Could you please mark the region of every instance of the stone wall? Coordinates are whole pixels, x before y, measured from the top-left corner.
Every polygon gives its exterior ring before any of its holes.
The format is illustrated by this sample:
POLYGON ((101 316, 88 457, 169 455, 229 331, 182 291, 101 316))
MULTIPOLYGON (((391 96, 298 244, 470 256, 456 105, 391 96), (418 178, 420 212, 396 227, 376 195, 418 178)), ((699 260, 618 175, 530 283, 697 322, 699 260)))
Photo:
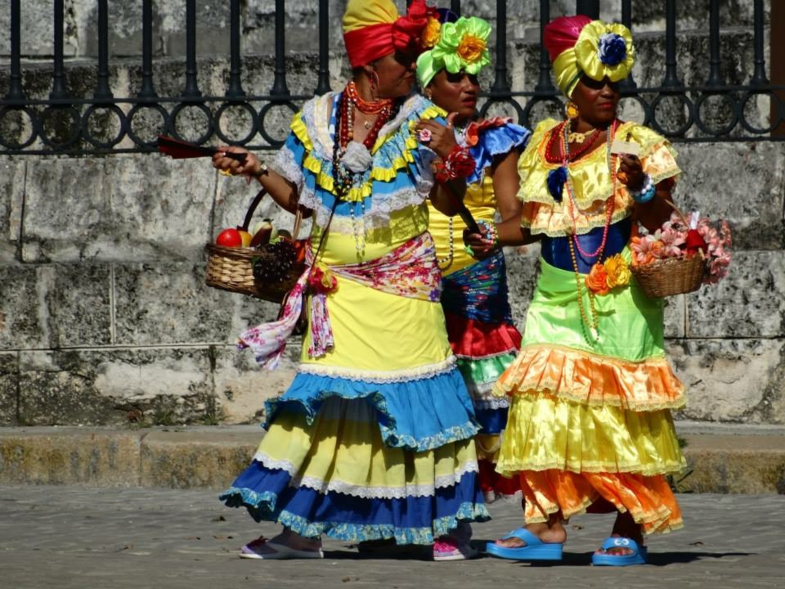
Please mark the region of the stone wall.
MULTIPOLYGON (((85 158, 32 156, 0 157, 0 424, 154 424, 258 421, 264 399, 281 392, 291 377, 300 341, 291 341, 283 369, 271 374, 257 370, 249 354, 237 352, 231 344, 242 328, 275 317, 276 306, 204 286, 204 246, 221 228, 238 224, 254 191, 242 182, 216 175, 205 161, 174 161, 154 155, 117 155, 85 158)), ((733 223, 735 256, 730 278, 720 285, 668 300, 666 333, 674 367, 689 387, 690 406, 682 415, 696 420, 785 424, 785 270, 783 214, 785 207, 785 142, 677 144, 684 173, 676 198, 683 207, 726 217, 733 223)), ((93 1, 68 0, 69 90, 76 96, 90 96, 94 80, 91 41, 94 37, 93 1)), ((510 77, 516 89, 530 88, 537 75, 536 2, 510 3, 510 77)), ((259 52, 245 61, 244 86, 249 93, 264 94, 273 82, 270 53, 270 2, 249 2, 245 3, 245 43, 259 52)), ((177 57, 182 39, 182 2, 158 2, 160 51, 154 76, 162 94, 182 88, 182 63, 177 57)), ((723 22, 737 25, 723 30, 723 69, 729 80, 745 82, 751 71, 750 2, 723 2, 723 22)), ((315 2, 289 1, 291 50, 299 22, 310 37, 309 51, 291 54, 287 69, 290 90, 307 93, 316 85, 312 29, 315 2)), ((635 74, 638 81, 655 83, 662 76, 662 14, 633 1, 640 29, 641 63, 635 74)), ((536 277, 537 247, 508 252, 514 316, 521 326, 536 277)), ((687 83, 700 83, 707 74, 706 31, 694 30, 679 37, 679 73, 687 83)), ((113 3, 113 54, 136 55, 140 35, 137 3, 113 3)), ((34 0, 22 4, 32 32, 25 32, 25 54, 44 58, 49 50, 46 18, 33 18, 51 3, 34 0)), ((226 40, 226 2, 200 2, 200 18, 209 25, 200 34, 200 51, 226 40)), ((117 96, 133 95, 139 78, 138 58, 113 59, 111 83, 117 96)), ((221 94, 226 81, 227 63, 219 55, 199 60, 200 84, 205 93, 221 94)), ((25 88, 33 98, 48 95, 51 73, 46 62, 25 64, 25 88)), ((705 2, 678 3, 684 26, 701 26, 697 11, 705 2)), ((332 53, 333 87, 339 87, 347 74, 341 52, 332 53)), ((258 216, 273 216, 282 227, 292 222, 266 202, 258 216)), ((493 1, 463 2, 481 15, 493 15, 493 1)), ((7 48, 7 7, 0 7, 0 47, 7 48)), ((7 91, 7 70, 0 70, 0 97, 7 91)), ((553 2, 554 15, 574 3, 553 2)), ((618 2, 603 2, 603 15, 610 14, 618 2)), ((331 3, 334 19, 343 3, 331 3)))

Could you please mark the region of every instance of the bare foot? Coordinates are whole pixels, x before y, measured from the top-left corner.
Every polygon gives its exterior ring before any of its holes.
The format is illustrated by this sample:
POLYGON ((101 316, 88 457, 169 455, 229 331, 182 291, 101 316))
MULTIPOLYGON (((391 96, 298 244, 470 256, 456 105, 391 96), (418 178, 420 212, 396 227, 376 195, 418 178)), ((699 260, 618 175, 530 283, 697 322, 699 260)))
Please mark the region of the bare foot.
MULTIPOLYGON (((566 530, 563 525, 560 518, 552 518, 546 523, 531 524, 524 526, 527 530, 538 537, 543 543, 550 544, 562 544, 566 542, 567 536, 566 530)), ((496 541, 497 545, 507 548, 518 548, 526 546, 526 542, 518 538, 509 538, 507 539, 500 539, 496 541)))
MULTIPOLYGON (((644 541, 640 525, 636 523, 631 515, 628 513, 618 513, 611 535, 614 538, 629 538, 635 541, 641 549, 644 547, 644 541)), ((598 549, 595 554, 603 554, 619 556, 633 554, 634 552, 631 548, 623 547, 614 547, 607 550, 598 549)))

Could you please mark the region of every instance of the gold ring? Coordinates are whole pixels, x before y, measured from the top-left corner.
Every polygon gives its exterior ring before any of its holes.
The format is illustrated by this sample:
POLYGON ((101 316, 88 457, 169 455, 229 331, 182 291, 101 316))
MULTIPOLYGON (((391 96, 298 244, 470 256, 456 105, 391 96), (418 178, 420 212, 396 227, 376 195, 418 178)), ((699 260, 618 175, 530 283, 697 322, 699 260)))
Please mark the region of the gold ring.
POLYGON ((226 176, 233 176, 232 172, 229 170, 220 170, 221 175, 226 176))

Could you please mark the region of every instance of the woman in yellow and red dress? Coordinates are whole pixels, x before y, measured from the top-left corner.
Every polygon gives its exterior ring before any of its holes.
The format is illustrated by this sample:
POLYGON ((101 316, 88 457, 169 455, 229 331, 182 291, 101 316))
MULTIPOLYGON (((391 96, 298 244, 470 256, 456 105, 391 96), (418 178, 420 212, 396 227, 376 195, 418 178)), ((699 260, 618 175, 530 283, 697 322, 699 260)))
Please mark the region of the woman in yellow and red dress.
MULTIPOLYGON (((673 373, 663 350, 663 301, 647 298, 631 277, 629 242, 636 221, 653 231, 671 216, 666 202, 679 172, 674 151, 663 137, 642 125, 618 120, 619 82, 630 73, 636 53, 627 27, 577 16, 558 18, 545 28, 544 37, 560 89, 569 98, 566 121, 541 121, 519 162, 523 208, 520 224, 524 230, 541 237, 541 274, 527 316, 520 355, 499 379, 494 392, 511 397, 508 421, 497 466, 499 473, 519 480, 525 497, 525 525, 487 547, 493 556, 523 560, 560 559, 566 537, 565 520, 590 510, 614 510, 618 514, 611 534, 592 557, 595 565, 621 566, 646 562, 645 536, 681 528, 681 512, 665 476, 685 468, 670 411, 684 405, 683 386, 673 373)), ((498 228, 501 242, 510 231, 515 237, 523 230, 514 222, 498 228)))
MULTIPOLYGON (((282 523, 285 531, 269 541, 261 538, 243 547, 241 557, 254 559, 321 558, 321 534, 350 542, 389 541, 400 544, 432 544, 441 538, 447 549, 433 553, 437 560, 456 560, 473 555, 469 547, 450 537, 460 522, 482 521, 488 517, 477 482, 478 467, 473 438, 478 429, 469 396, 449 346, 440 302, 440 278, 433 243, 427 231, 427 198, 444 203, 414 134, 419 121, 436 121, 431 148, 447 159, 455 142, 435 107, 421 96, 411 94, 420 35, 430 12, 421 0, 413 2, 406 17, 400 17, 391 0, 349 0, 343 20, 345 40, 354 75, 343 91, 311 99, 293 119, 290 136, 269 170, 249 153, 245 165, 218 155, 214 166, 258 178, 279 204, 293 211, 298 205, 312 212, 314 221, 307 271, 289 296, 280 321, 250 329, 241 335, 242 346, 249 347, 264 366, 275 366, 304 306, 309 324, 296 377, 285 394, 267 403, 266 432, 252 463, 220 497, 229 506, 246 507, 254 519, 282 523)), ((460 193, 463 180, 453 176, 445 181, 460 193)))

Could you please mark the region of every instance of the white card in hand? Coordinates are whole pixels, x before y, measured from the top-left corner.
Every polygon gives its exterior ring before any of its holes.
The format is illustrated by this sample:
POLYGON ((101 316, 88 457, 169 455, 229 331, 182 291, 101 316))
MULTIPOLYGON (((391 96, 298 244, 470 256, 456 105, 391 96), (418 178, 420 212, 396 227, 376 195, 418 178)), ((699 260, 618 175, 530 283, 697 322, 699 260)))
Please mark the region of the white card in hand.
POLYGON ((611 153, 616 154, 625 154, 630 155, 639 156, 640 152, 640 147, 638 143, 627 141, 623 141, 615 138, 611 146, 611 153))

